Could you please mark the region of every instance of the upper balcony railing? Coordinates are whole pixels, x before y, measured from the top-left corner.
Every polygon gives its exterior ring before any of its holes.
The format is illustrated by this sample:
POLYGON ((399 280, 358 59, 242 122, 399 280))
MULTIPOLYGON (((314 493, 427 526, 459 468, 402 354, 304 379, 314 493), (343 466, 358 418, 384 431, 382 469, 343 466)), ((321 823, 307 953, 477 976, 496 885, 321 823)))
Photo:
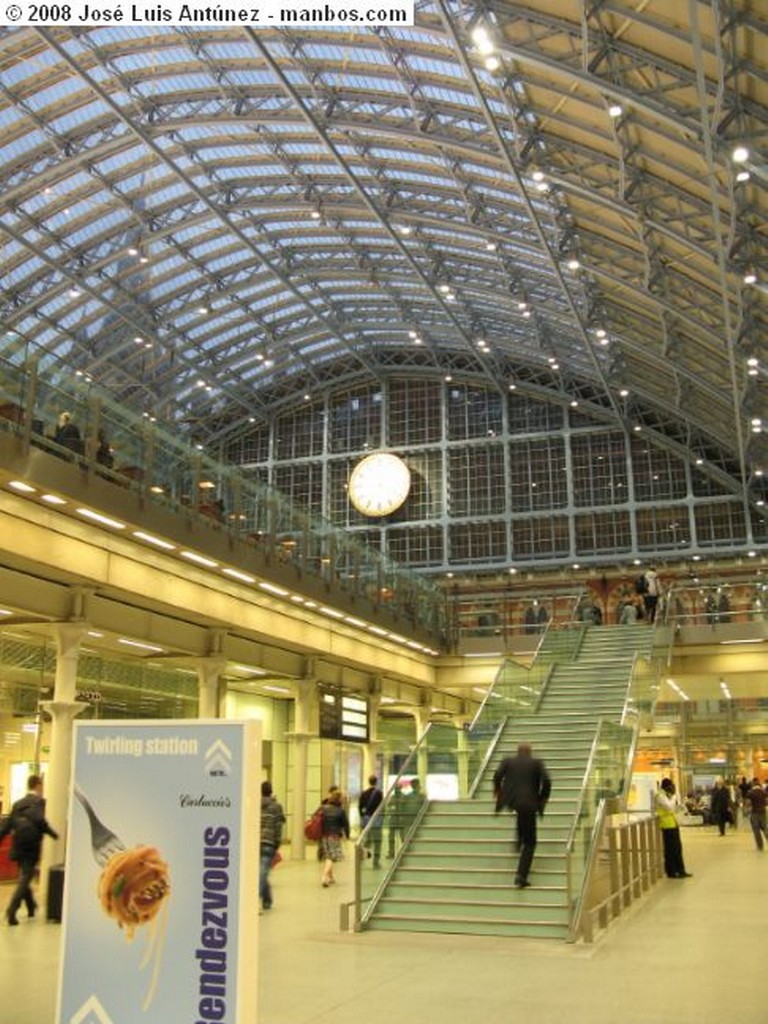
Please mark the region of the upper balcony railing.
POLYGON ((45 352, 38 357, 7 338, 0 352, 0 430, 15 434, 30 443, 118 485, 140 493, 145 500, 203 520, 211 528, 225 532, 256 548, 265 564, 295 569, 298 576, 319 578, 327 588, 329 601, 334 592, 363 599, 375 608, 384 609, 415 628, 430 633, 438 647, 450 644, 445 592, 429 580, 397 564, 319 516, 310 515, 293 505, 285 496, 236 467, 217 460, 194 443, 185 424, 161 423, 155 412, 138 413, 117 401, 82 372, 72 370, 45 352), (56 432, 61 413, 68 412, 73 429, 56 432))

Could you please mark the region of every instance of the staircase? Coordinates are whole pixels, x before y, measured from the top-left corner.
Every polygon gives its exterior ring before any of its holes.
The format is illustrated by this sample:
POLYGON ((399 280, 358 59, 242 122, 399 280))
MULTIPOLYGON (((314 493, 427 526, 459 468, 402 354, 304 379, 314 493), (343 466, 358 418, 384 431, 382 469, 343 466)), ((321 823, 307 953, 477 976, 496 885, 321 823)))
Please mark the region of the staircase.
POLYGON ((565 939, 569 932, 570 912, 567 882, 566 849, 599 719, 619 722, 625 703, 634 655, 650 653, 652 630, 644 626, 588 628, 576 660, 556 665, 537 713, 508 719, 473 797, 454 801, 432 801, 400 859, 366 927, 379 930, 457 933, 565 939), (513 845, 515 819, 508 811, 495 815, 491 778, 500 760, 524 740, 532 744, 534 755, 543 759, 552 779, 552 794, 543 818, 538 820, 538 841, 528 888, 522 891, 512 885, 518 857, 513 845))

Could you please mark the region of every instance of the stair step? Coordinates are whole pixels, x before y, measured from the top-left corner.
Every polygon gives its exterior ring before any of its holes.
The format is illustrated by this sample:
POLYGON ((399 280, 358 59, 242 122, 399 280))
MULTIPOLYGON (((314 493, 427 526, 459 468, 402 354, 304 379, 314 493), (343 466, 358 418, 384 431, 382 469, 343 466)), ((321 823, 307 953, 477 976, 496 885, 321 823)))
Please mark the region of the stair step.
POLYGON ((437 917, 445 921, 472 918, 485 921, 504 920, 547 922, 568 924, 568 907, 565 902, 550 904, 539 902, 526 902, 524 896, 533 895, 533 885, 530 889, 514 890, 520 898, 513 904, 487 901, 426 899, 391 897, 388 892, 379 903, 378 910, 382 915, 393 914, 414 918, 437 917))
POLYGON ((452 919, 436 916, 415 919, 393 914, 376 914, 367 925, 373 930, 383 930, 453 934, 494 935, 512 937, 559 939, 564 940, 568 933, 568 926, 561 923, 544 921, 491 921, 469 917, 452 919))

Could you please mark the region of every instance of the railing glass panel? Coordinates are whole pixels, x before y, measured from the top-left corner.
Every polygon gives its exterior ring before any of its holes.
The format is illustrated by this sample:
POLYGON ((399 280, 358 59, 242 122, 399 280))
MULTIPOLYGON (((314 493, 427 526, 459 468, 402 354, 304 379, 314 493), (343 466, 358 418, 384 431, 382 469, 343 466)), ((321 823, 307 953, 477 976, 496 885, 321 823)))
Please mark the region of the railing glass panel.
POLYGON ((230 532, 257 548, 268 564, 292 566, 297 573, 319 578, 332 588, 390 609, 410 625, 431 631, 437 646, 450 643, 445 592, 429 580, 398 565, 320 517, 309 515, 247 472, 221 462, 196 446, 186 425, 161 425, 158 409, 139 414, 120 404, 83 374, 78 374, 46 354, 31 363, 23 344, 6 344, 0 352, 0 430, 26 437, 36 446, 122 487, 141 492, 149 500, 200 518, 212 529, 230 532), (68 412, 78 432, 68 439, 56 438, 56 422, 62 412, 68 412))

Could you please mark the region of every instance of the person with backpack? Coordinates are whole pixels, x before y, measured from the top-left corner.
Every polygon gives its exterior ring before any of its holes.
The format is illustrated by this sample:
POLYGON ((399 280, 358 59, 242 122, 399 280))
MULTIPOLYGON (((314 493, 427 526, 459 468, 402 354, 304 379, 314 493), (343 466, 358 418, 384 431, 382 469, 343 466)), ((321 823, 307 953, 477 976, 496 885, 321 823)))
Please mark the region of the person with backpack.
POLYGON ((18 863, 20 872, 19 879, 6 911, 6 918, 10 926, 18 925, 17 913, 21 903, 25 903, 29 919, 34 917, 37 906, 30 887, 40 858, 43 836, 47 834, 58 840, 58 835, 45 819, 45 802, 42 796, 43 783, 40 775, 32 774, 28 780, 28 793, 13 804, 10 814, 0 828, 0 842, 9 832, 13 834, 10 858, 18 863))

